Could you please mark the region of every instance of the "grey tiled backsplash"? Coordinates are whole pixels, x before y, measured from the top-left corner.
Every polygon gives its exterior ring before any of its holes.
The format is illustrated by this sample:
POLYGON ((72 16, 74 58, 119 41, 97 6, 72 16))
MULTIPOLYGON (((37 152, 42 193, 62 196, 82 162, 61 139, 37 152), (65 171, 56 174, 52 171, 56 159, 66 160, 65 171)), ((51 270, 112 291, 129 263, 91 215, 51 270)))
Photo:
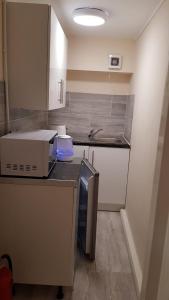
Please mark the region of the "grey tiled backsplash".
POLYGON ((13 109, 15 110, 10 110, 10 116, 11 130, 14 131, 27 131, 31 130, 40 129, 46 128, 47 124, 47 112, 38 111, 34 111, 18 109, 13 109), (11 116, 12 114, 12 118, 11 116))
POLYGON ((134 101, 134 95, 130 95, 128 100, 126 108, 126 112, 125 119, 126 119, 125 124, 125 130, 124 135, 127 139, 128 140, 130 141, 131 139, 132 123, 133 117, 134 101))
MULTIPOLYGON (((26 130, 30 130, 42 128, 47 128, 47 123, 50 125, 61 125, 65 124, 67 128, 67 132, 71 135, 87 135, 92 128, 95 129, 101 128, 104 130, 100 134, 104 136, 124 135, 130 140, 131 134, 131 129, 133 113, 134 96, 122 95, 122 96, 82 93, 77 93, 67 92, 67 96, 66 107, 58 110, 54 110, 48 113, 48 112, 37 111, 21 109, 10 109, 10 123, 12 131, 26 130)), ((5 101, 4 82, 0 81, 0 135, 5 134, 5 101)))
MULTIPOLYGON (((47 124, 48 113, 46 112, 29 110, 21 109, 10 109, 10 125, 11 131, 21 131, 32 130, 42 128, 46 128, 47 124)), ((4 82, 0 80, 0 136, 2 136, 5 132, 5 104, 5 95, 4 82)))
POLYGON ((66 107, 61 109, 49 112, 48 123, 50 125, 60 125, 65 124, 67 128, 67 132, 71 135, 84 135, 88 134, 91 129, 95 129, 102 128, 104 131, 99 134, 105 136, 124 135, 130 140, 131 132, 131 123, 133 110, 134 98, 133 96, 124 95, 120 96, 96 94, 82 93, 77 93, 67 92, 67 98, 66 107))

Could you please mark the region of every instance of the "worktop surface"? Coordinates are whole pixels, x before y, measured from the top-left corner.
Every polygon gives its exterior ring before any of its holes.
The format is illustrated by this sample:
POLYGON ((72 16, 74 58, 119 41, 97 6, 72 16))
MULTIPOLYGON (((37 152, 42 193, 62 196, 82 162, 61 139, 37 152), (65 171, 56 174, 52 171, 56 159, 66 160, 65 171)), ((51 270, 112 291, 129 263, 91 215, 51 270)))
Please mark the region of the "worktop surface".
POLYGON ((73 161, 69 162, 61 162, 57 161, 55 164, 55 166, 51 172, 48 179, 51 180, 73 180, 77 181, 79 179, 80 173, 80 168, 82 159, 80 158, 74 158, 73 161))
POLYGON ((105 138, 103 137, 99 138, 91 139, 87 136, 78 136, 74 135, 73 137, 72 135, 73 140, 73 144, 76 145, 82 145, 98 147, 104 147, 121 148, 125 148, 130 149, 130 145, 128 141, 123 137, 109 137, 105 138), (119 143, 115 141, 116 139, 118 140, 119 138, 120 142, 121 143, 119 143), (112 138, 112 142, 111 140, 112 138), (114 142, 113 140, 114 139, 114 142))
POLYGON ((80 174, 81 161, 83 160, 80 158, 75 158, 70 162, 60 162, 56 161, 55 165, 48 177, 49 178, 43 178, 23 177, 18 177, 12 176, 14 177, 8 176, 0 176, 0 183, 27 184, 37 185, 36 184, 42 185, 46 185, 67 186, 76 186, 77 188, 80 174))

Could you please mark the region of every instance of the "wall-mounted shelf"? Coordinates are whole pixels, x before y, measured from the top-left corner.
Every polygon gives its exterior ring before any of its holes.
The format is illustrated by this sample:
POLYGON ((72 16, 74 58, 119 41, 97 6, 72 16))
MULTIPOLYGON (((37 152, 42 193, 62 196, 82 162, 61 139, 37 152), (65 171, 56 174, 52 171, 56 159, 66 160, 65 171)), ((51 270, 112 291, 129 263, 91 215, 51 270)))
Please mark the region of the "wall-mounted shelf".
POLYGON ((71 92, 87 92, 91 93, 112 94, 123 95, 130 94, 131 81, 133 73, 115 72, 113 72, 108 70, 107 72, 99 71, 93 71, 75 70, 69 69, 67 73, 67 90, 71 92))

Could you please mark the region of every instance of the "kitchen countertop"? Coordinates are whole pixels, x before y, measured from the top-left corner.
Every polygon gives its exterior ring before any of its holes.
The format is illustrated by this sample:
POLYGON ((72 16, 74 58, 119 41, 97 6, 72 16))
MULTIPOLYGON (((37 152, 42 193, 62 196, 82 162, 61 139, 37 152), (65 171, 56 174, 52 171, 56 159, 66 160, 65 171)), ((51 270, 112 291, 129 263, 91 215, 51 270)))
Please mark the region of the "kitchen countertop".
POLYGON ((49 176, 48 180, 72 180, 76 181, 79 179, 80 173, 80 168, 82 159, 80 158, 74 158, 72 162, 61 162, 57 161, 55 164, 55 166, 51 172, 49 176))
MULTIPOLYGON (((111 142, 101 141, 98 137, 95 139, 89 139, 88 136, 72 136, 73 140, 73 144, 76 145, 97 146, 95 147, 105 147, 122 148, 126 148, 130 149, 130 145, 128 141, 123 137, 120 137, 120 141, 121 139, 122 143, 111 142)), ((119 138, 118 136, 117 138, 119 138)))
POLYGON ((32 185, 37 185, 37 184, 41 185, 45 185, 66 186, 73 186, 77 188, 80 174, 81 161, 83 160, 80 158, 74 158, 72 162, 60 162, 56 161, 55 165, 48 177, 49 178, 38 178, 28 177, 0 176, 0 183, 4 183, 32 185))

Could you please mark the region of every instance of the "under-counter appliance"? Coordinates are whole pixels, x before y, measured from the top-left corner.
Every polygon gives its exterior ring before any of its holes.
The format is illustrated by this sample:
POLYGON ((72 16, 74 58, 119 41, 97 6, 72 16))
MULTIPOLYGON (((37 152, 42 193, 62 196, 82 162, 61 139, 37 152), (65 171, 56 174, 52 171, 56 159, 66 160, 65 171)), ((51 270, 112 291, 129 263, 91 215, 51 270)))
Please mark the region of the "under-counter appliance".
POLYGON ((78 226, 78 241, 79 247, 83 252, 86 255, 91 259, 89 260, 94 260, 95 258, 96 235, 97 217, 98 196, 99 178, 99 174, 88 161, 89 160, 84 159, 81 164, 80 176, 80 180, 79 203, 78 226))
POLYGON ((48 177, 49 173, 54 165, 55 161, 51 154, 52 154, 52 147, 54 138, 57 133, 56 130, 35 130, 37 131, 21 132, 16 132, 10 133, 0 138, 0 151, 1 171, 1 175, 17 176, 40 177, 48 177))

